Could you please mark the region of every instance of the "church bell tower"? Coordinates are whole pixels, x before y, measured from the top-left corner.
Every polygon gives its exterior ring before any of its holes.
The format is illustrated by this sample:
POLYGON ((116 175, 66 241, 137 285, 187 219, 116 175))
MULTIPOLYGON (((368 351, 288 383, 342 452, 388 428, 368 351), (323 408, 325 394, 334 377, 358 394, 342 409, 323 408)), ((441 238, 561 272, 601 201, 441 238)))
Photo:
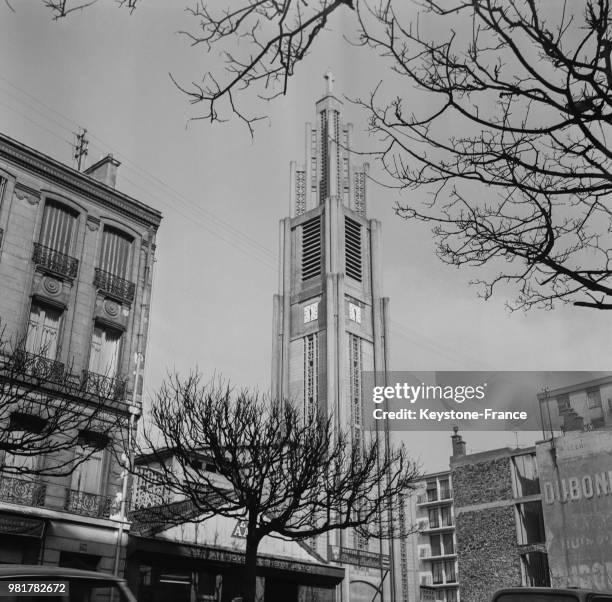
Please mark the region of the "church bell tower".
MULTIPOLYGON (((368 164, 354 164, 351 152, 352 125, 342 121, 343 103, 334 93, 332 73, 326 73, 326 93, 316 104, 316 124, 306 123, 305 163, 290 165, 290 216, 280 221, 280 259, 278 293, 274 297, 273 326, 272 397, 287 398, 302 403, 305 411, 316 406, 334 415, 337 428, 350 432, 358 444, 363 436, 362 371, 387 372, 388 300, 381 295, 381 227, 379 221, 368 218, 368 164)), ((313 543, 318 553, 330 560, 329 550, 340 547, 367 551, 370 544, 351 531, 334 533, 313 543)), ((346 566, 348 572, 372 572, 372 583, 380 585, 380 573, 374 570, 346 566)), ((342 600, 353 598, 345 588, 342 600)), ((378 540, 373 551, 379 552, 378 540)), ((369 581, 367 574, 359 576, 369 581)))

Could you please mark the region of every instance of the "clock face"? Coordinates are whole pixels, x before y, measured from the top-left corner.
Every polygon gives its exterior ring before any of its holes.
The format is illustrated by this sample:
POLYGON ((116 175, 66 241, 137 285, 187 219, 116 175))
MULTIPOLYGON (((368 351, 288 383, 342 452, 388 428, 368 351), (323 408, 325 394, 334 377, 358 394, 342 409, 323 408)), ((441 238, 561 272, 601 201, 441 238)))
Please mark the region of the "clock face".
POLYGON ((308 305, 304 307, 304 324, 315 320, 318 318, 318 302, 314 303, 308 305))
POLYGON ((352 303, 349 303, 349 319, 359 324, 361 324, 361 307, 358 306, 352 303))

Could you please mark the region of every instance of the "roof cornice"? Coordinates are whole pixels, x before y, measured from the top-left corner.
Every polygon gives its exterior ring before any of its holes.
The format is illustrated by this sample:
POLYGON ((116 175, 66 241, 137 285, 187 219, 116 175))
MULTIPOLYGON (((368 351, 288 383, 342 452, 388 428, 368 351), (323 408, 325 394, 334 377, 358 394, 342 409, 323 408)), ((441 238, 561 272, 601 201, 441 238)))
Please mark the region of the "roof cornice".
POLYGON ((118 213, 134 219, 144 225, 158 228, 162 218, 161 212, 84 174, 73 169, 48 156, 33 149, 7 136, 0 134, 0 156, 24 169, 46 178, 54 183, 80 195, 96 203, 108 206, 118 213))

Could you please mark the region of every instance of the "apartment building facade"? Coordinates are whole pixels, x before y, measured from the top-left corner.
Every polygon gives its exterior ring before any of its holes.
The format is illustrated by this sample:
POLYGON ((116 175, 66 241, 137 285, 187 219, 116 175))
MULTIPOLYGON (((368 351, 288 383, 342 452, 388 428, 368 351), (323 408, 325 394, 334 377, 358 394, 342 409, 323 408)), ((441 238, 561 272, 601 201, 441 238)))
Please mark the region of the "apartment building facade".
POLYGON ((450 471, 425 474, 413 493, 407 497, 402 505, 403 513, 399 518, 403 532, 407 532, 413 529, 413 533, 396 541, 394 558, 396 562, 395 579, 396 585, 395 589, 398 601, 406 602, 415 600, 426 601, 459 602, 458 583, 457 557, 453 503, 453 491, 450 471))
MULTIPOLYGON (((43 407, 62 404, 77 416, 95 413, 95 420, 72 423, 73 428, 86 423, 87 429, 62 433, 76 443, 52 454, 23 456, 0 450, 0 562, 56 564, 111 571, 122 565, 123 533, 129 529, 120 512, 125 476, 119 461, 122 446, 140 413, 141 377, 145 359, 156 234, 162 214, 115 189, 118 162, 109 155, 81 173, 4 135, 0 135, 0 316, 3 328, 1 379, 11 378, 43 407), (55 474, 50 467, 59 465, 65 468, 55 474)), ((42 420, 41 416, 25 417, 12 411, 3 416, 2 429, 26 430, 42 420)))

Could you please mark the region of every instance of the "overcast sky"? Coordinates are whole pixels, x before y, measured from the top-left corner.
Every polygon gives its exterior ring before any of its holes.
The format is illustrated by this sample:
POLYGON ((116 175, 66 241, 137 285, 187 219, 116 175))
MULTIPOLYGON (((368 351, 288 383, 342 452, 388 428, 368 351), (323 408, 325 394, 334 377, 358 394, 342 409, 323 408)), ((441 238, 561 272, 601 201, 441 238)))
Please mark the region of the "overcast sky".
MULTIPOLYGON (((343 42, 338 30, 352 31, 351 14, 336 19, 292 80, 287 96, 259 109, 269 115, 252 140, 246 128, 237 121, 221 124, 187 120, 199 114, 174 87, 168 73, 185 82, 199 79, 204 71, 219 65, 219 58, 189 44, 175 31, 192 26, 181 1, 146 0, 131 16, 105 1, 56 23, 39 2, 17 3, 13 14, 0 2, 0 131, 71 165, 71 143, 79 125, 89 130, 91 163, 111 151, 120 161, 117 188, 164 212, 158 239, 152 315, 145 387, 152 392, 167 370, 187 371, 197 366, 207 375, 222 374, 237 384, 270 388, 272 299, 277 281, 278 221, 288 214, 290 159, 303 160, 304 123, 314 119, 314 104, 324 91, 324 71, 334 71, 337 92, 351 98, 365 96, 385 72, 376 58, 343 42)), ((383 223, 384 288, 391 301, 391 365, 394 370, 607 370, 610 357, 610 313, 561 306, 554 311, 508 312, 503 294, 483 302, 467 281, 482 274, 443 265, 436 257, 428 227, 403 221, 393 215, 392 205, 402 198, 394 191, 371 185, 368 212, 383 223)), ((410 434, 409 445, 429 471, 445 468, 450 450, 448 434, 410 434)), ((346 101, 345 119, 353 122, 360 150, 376 144, 365 132, 365 116, 346 101)), ((515 434, 496 434, 488 438, 468 432, 468 450, 516 443, 515 434)), ((410 103, 411 89, 397 89, 410 103)))

